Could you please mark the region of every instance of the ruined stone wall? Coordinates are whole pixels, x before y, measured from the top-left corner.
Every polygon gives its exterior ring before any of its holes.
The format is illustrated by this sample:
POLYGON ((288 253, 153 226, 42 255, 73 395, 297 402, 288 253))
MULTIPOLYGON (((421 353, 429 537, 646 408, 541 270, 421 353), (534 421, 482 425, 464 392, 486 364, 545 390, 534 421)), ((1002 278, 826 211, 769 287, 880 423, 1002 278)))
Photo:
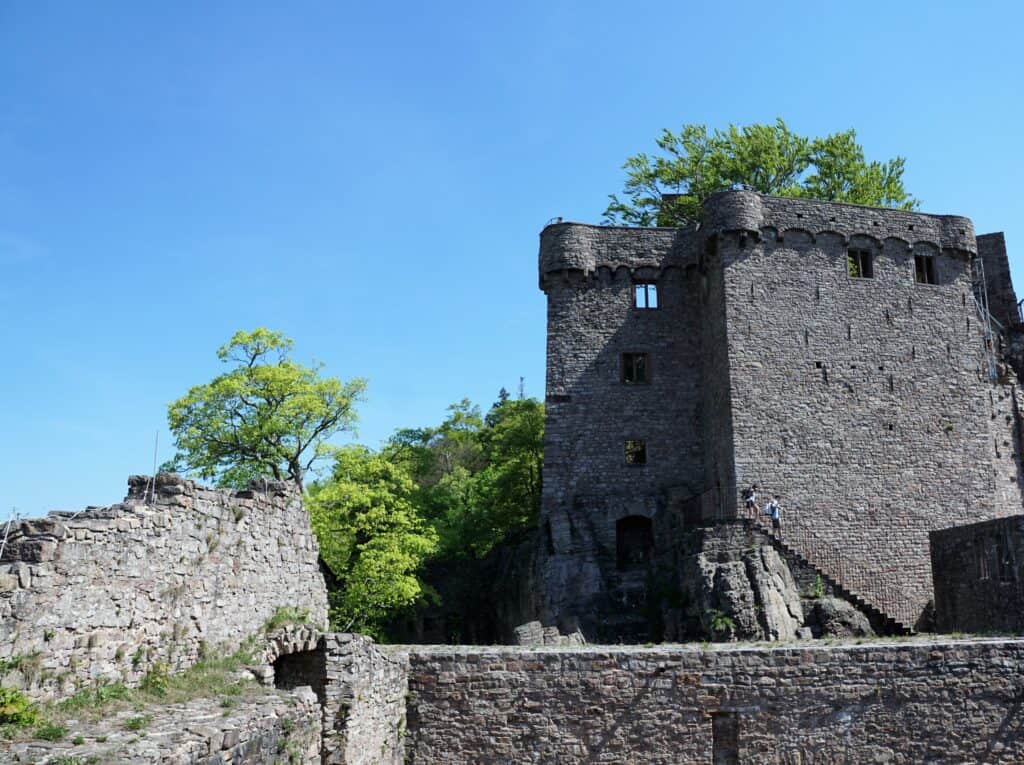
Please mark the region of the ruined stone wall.
POLYGON ((996 320, 1006 327, 1019 323, 1017 296, 1013 287, 1004 234, 999 232, 977 236, 978 255, 983 261, 988 295, 989 311, 996 320))
POLYGON ((1024 746, 1018 724, 1024 642, 980 640, 773 648, 601 647, 568 649, 464 648, 413 649, 410 654, 408 763, 609 763, 872 762, 915 763, 928 761, 1009 763, 1022 761, 1024 746))
POLYGON ((542 285, 548 296, 547 396, 542 531, 541 586, 547 599, 543 621, 555 620, 564 632, 580 627, 590 637, 603 635, 602 619, 613 609, 621 583, 616 561, 616 522, 628 516, 652 518, 670 490, 686 495, 698 493, 704 486, 699 411, 700 387, 699 308, 691 259, 693 232, 686 230, 630 230, 564 224, 546 229, 541 240, 542 285), (631 384, 623 381, 623 353, 647 353, 650 381, 631 384), (634 307, 634 284, 638 281, 657 282, 658 308, 646 309, 634 307), (625 446, 627 438, 645 442, 646 464, 626 465, 625 446))
POLYGON ((171 705, 117 710, 97 721, 77 721, 68 723, 68 734, 60 741, 42 740, 3 742, 0 762, 24 765, 111 765, 155 763, 162 765, 222 765, 229 763, 252 765, 275 763, 294 765, 321 765, 320 747, 321 711, 315 695, 308 689, 288 694, 262 689, 233 697, 229 707, 216 698, 203 698, 171 705), (146 723, 139 729, 134 729, 129 720, 146 723))
POLYGON ((786 524, 803 526, 843 546, 853 567, 903 587, 906 607, 901 615, 912 625, 932 595, 927 531, 950 524, 950 514, 973 520, 1019 512, 1020 502, 998 504, 993 467, 990 386, 982 370, 983 339, 972 298, 969 259, 974 248, 973 232, 967 219, 731 193, 760 206, 759 228, 750 231, 756 216, 744 208, 744 218, 711 212, 724 272, 733 445, 738 489, 756 480, 767 493, 782 494, 786 524), (854 278, 848 273, 847 249, 865 249, 872 254, 874 278, 854 278), (938 284, 915 283, 914 254, 933 258, 938 284))
POLYGON ((400 765, 404 759, 408 657, 401 650, 384 653, 366 636, 351 634, 327 634, 322 639, 321 647, 326 659, 326 679, 323 703, 323 764, 343 763, 350 765, 400 765))
POLYGON ((930 532, 931 558, 934 577, 936 624, 940 631, 989 632, 1024 632, 1024 514, 930 532))
POLYGON ((299 495, 286 484, 270 483, 246 492, 208 489, 170 474, 157 475, 154 493, 146 477, 132 477, 126 502, 75 514, 57 513, 42 519, 22 521, 13 528, 0 567, 0 659, 20 658, 21 668, 3 676, 3 684, 26 687, 35 697, 71 693, 80 685, 102 682, 136 683, 159 661, 176 671, 191 666, 205 649, 233 650, 249 636, 262 632, 266 621, 283 607, 306 611, 312 624, 326 626, 326 590, 318 566, 318 548, 299 495))

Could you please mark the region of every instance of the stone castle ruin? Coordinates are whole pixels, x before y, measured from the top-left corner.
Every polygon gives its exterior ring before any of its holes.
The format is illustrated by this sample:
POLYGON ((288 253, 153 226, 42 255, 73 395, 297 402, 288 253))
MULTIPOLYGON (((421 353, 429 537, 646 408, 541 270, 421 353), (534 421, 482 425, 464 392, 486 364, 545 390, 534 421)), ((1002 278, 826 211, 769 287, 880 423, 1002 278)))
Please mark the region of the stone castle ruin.
POLYGON ((547 413, 539 574, 543 620, 603 641, 649 640, 652 609, 661 622, 659 637, 675 639, 709 633, 707 613, 742 616, 755 607, 763 624, 740 636, 785 636, 800 628, 798 612, 790 625, 771 599, 787 600, 775 557, 788 558, 795 577, 822 577, 890 632, 928 625, 933 599, 929 531, 1022 513, 1017 377, 1000 354, 1020 324, 1002 234, 975 236, 970 219, 728 191, 707 199, 702 224, 677 228, 621 228, 560 223, 544 228, 540 245, 540 286, 548 298, 547 413), (782 543, 771 540, 742 512, 741 491, 756 482, 764 498, 778 493, 784 507, 782 543), (741 550, 768 545, 763 554, 744 556, 741 550), (723 550, 721 534, 736 536, 723 550), (728 521, 746 527, 725 532, 728 521))
POLYGON ((46 703, 89 689, 141 685, 156 672, 185 672, 209 655, 251 648, 244 674, 260 687, 225 706, 205 697, 147 710, 145 736, 131 731, 131 709, 75 728, 62 740, 0 739, 0 763, 463 763, 1020 762, 1024 756, 1021 710, 1024 639, 904 636, 901 640, 799 640, 822 634, 904 633, 926 629, 1024 631, 1024 554, 1017 371, 1024 367, 1024 337, 1001 234, 976 237, 968 219, 772 197, 735 190, 710 198, 700 227, 632 230, 559 222, 541 233, 540 283, 548 297, 548 379, 543 508, 536 537, 489 564, 515 581, 479 585, 499 602, 472 604, 511 645, 378 645, 364 636, 327 632, 327 598, 317 544, 299 495, 287 483, 256 482, 246 491, 208 489, 173 474, 131 478, 124 503, 10 523, 0 533, 0 688, 46 703), (782 537, 743 510, 740 491, 754 482, 783 500, 782 537))

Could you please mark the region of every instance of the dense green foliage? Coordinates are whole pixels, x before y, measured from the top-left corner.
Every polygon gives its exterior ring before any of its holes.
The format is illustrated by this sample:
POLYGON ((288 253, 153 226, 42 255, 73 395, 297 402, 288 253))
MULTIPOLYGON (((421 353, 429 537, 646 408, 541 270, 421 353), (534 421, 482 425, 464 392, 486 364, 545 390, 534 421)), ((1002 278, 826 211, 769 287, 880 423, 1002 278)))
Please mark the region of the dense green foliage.
POLYGON ((388 459, 405 466, 416 482, 415 504, 437 530, 441 541, 440 554, 445 557, 483 556, 508 534, 532 526, 539 512, 540 502, 544 415, 543 405, 535 399, 511 400, 504 390, 484 418, 478 408, 465 399, 449 408, 449 417, 435 428, 399 430, 383 450, 388 459))
POLYGON ((313 529, 320 543, 322 559, 336 578, 336 586, 329 595, 332 626, 342 630, 353 630, 380 637, 380 625, 393 613, 418 601, 425 593, 417 574, 425 559, 437 550, 437 536, 433 528, 423 520, 413 503, 415 487, 411 478, 403 468, 361 446, 353 446, 337 451, 333 473, 327 481, 310 486, 308 503, 313 529))
POLYGON ((792 133, 781 118, 771 125, 760 124, 709 131, 705 125, 685 124, 678 134, 665 129, 657 142, 660 154, 653 156, 643 153, 629 157, 623 167, 627 172, 623 200, 612 194, 604 216, 607 224, 641 226, 675 226, 699 221, 704 200, 712 193, 743 185, 764 194, 817 199, 914 210, 919 203, 905 191, 902 180, 905 158, 897 157, 885 162, 867 161, 853 129, 814 139, 792 133))
POLYGON ((257 477, 288 479, 303 487, 305 475, 317 459, 332 458, 330 474, 308 486, 307 504, 324 563, 331 573, 330 612, 333 627, 383 637, 383 627, 404 610, 436 599, 435 592, 421 580, 424 566, 431 561, 482 557, 505 538, 533 527, 540 509, 544 408, 537 399, 511 399, 504 389, 485 416, 467 399, 451 406, 447 418, 437 427, 398 430, 378 453, 358 444, 340 448, 327 439, 352 428, 365 382, 320 377, 320 367, 308 368, 289 360, 293 342, 278 332, 264 329, 237 333, 217 353, 222 362, 233 364, 232 369, 193 389, 169 406, 169 423, 178 448, 174 459, 163 467, 217 480, 223 486, 240 486, 257 477))
POLYGON ((328 442, 329 437, 352 429, 356 419, 355 404, 363 394, 365 381, 357 378, 346 383, 334 377, 320 377, 321 366, 306 367, 288 358, 293 342, 278 332, 260 328, 250 332, 239 331, 216 353, 222 362, 236 365, 208 383, 191 388, 186 395, 168 406, 169 423, 178 452, 165 469, 191 472, 203 478, 214 479, 222 486, 244 486, 251 478, 271 476, 279 480, 290 480, 302 487, 305 474, 316 460, 329 456, 333 448, 328 442))
POLYGON ((532 527, 540 508, 543 406, 534 399, 510 400, 504 392, 485 417, 467 399, 449 407, 449 416, 437 427, 399 430, 378 454, 361 447, 350 447, 337 453, 334 472, 327 480, 310 486, 309 505, 314 530, 320 541, 322 558, 337 580, 330 596, 332 625, 338 629, 354 629, 382 638, 384 626, 403 610, 435 600, 437 595, 421 580, 423 565, 432 560, 483 556, 509 534, 532 527))

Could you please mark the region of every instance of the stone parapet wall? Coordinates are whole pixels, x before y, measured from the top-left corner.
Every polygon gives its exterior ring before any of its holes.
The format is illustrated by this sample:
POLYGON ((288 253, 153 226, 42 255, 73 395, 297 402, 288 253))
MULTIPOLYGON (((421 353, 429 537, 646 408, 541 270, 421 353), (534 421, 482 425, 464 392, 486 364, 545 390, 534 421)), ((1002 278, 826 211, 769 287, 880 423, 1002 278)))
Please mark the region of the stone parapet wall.
POLYGON ((925 761, 1015 763, 1024 759, 1024 744, 1017 731, 1021 672, 1024 668, 1024 641, 918 641, 827 646, 700 648, 690 646, 555 648, 416 647, 410 650, 407 763, 616 763, 865 762, 916 763, 925 761))
POLYGON ((366 635, 346 634, 326 634, 322 639, 320 648, 326 655, 326 678, 323 702, 323 764, 328 765, 401 765, 404 760, 404 736, 406 724, 406 699, 408 688, 408 655, 402 650, 388 650, 386 654, 366 635))
POLYGON ((171 474, 159 474, 154 482, 144 477, 131 477, 128 499, 117 505, 19 522, 12 530, 0 566, 0 658, 20 665, 3 676, 2 684, 22 687, 37 698, 70 693, 85 684, 108 682, 135 684, 159 661, 174 671, 186 669, 207 649, 234 650, 248 637, 262 633, 266 623, 281 607, 305 611, 312 625, 327 625, 326 589, 318 566, 318 548, 299 494, 283 483, 265 483, 246 491, 211 490, 171 474))

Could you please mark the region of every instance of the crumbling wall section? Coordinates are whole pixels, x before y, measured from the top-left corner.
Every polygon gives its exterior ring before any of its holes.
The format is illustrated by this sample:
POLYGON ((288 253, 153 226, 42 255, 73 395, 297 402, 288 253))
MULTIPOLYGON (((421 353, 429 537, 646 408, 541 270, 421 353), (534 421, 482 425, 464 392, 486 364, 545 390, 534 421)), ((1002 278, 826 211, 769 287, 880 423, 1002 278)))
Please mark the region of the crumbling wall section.
POLYGON ((937 629, 946 632, 1024 632, 1024 514, 935 531, 930 534, 932 564, 934 576, 936 621, 937 629))
POLYGON ((1017 297, 1012 282, 1004 234, 998 232, 977 236, 978 255, 982 259, 986 280, 987 295, 990 313, 1004 328, 1020 323, 1018 312, 1017 297))
POLYGON ((406 725, 406 699, 408 687, 408 655, 400 649, 385 653, 367 636, 346 633, 324 635, 320 649, 325 653, 327 673, 323 703, 323 764, 328 765, 401 765, 404 761, 404 740, 406 725))
POLYGON ((203 652, 213 649, 231 651, 252 635, 263 633, 265 623, 283 607, 305 615, 312 624, 325 627, 327 618, 326 590, 318 566, 318 548, 299 494, 287 484, 264 482, 245 491, 208 489, 172 474, 159 474, 154 481, 138 476, 129 479, 129 495, 123 503, 73 514, 59 512, 42 519, 21 521, 12 530, 0 566, 0 658, 18 666, 3 677, 3 684, 21 686, 37 697, 65 694, 92 683, 115 682, 135 684, 160 662, 175 672, 194 664, 203 652))
POLYGON ((1024 758, 1024 744, 1018 726, 1024 641, 969 641, 876 643, 859 645, 719 648, 704 649, 693 646, 554 648, 416 648, 410 655, 408 763, 558 763, 921 762, 925 761, 1015 763, 1024 758))

